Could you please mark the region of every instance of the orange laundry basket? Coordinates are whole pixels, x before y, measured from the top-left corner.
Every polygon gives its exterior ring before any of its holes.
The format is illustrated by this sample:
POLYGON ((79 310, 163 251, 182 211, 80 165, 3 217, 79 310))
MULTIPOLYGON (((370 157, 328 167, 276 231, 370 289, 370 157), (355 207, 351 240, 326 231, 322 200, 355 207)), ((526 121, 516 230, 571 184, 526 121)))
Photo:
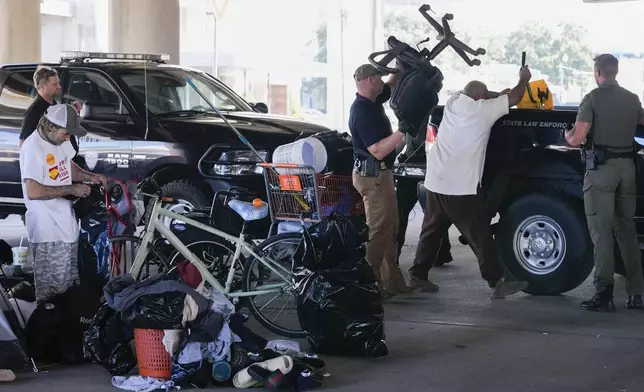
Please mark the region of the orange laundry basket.
POLYGON ((169 380, 171 376, 171 356, 166 350, 162 342, 164 335, 164 330, 148 329, 136 329, 135 327, 134 332, 135 347, 140 375, 150 377, 169 380))

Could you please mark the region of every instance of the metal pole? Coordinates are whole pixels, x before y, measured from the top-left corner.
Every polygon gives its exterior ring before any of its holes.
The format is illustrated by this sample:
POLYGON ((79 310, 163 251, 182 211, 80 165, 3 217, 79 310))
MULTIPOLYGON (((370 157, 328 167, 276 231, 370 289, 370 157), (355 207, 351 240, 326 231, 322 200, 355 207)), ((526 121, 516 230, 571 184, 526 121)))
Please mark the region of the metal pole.
POLYGON ((217 17, 213 12, 213 49, 214 53, 213 64, 213 76, 218 79, 218 22, 217 17))

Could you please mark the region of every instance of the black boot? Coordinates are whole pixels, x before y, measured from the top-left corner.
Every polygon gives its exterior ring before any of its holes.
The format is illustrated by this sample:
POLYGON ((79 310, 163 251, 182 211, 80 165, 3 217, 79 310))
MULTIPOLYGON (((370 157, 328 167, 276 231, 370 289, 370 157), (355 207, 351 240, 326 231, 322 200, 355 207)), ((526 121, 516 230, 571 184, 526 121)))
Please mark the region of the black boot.
POLYGON ((606 289, 594 295, 590 300, 582 302, 580 305, 581 308, 588 311, 615 312, 616 308, 613 301, 613 285, 609 285, 606 289))
POLYGON ((644 309, 644 305, 642 297, 642 295, 637 295, 633 296, 629 296, 629 297, 626 303, 626 308, 629 309, 644 309))

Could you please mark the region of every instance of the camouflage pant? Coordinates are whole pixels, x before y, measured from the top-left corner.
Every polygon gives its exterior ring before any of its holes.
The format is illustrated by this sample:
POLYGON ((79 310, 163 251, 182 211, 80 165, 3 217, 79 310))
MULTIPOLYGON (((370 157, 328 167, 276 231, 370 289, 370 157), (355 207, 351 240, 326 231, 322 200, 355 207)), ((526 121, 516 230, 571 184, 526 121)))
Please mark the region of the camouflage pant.
POLYGON ((33 243, 29 245, 34 259, 34 277, 36 296, 38 303, 44 302, 50 299, 56 295, 64 293, 74 282, 79 280, 78 261, 78 242, 73 243, 57 242, 50 242, 46 243, 33 243))

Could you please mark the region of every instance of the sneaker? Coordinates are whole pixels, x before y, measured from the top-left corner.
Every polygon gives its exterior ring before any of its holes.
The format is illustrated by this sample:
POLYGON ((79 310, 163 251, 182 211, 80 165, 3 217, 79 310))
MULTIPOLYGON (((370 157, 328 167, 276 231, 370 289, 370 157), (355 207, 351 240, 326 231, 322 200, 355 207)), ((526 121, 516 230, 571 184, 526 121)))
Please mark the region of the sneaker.
POLYGON ((512 295, 524 290, 528 287, 528 283, 523 281, 519 281, 509 280, 505 277, 501 277, 496 284, 492 289, 492 299, 503 299, 508 296, 512 295))
POLYGON ((591 300, 581 302, 580 305, 581 309, 589 311, 606 312, 613 313, 611 312, 616 312, 616 308, 614 304, 613 299, 609 297, 603 297, 597 294, 590 299, 591 300))
POLYGON ((629 296, 629 297, 626 303, 626 308, 629 309, 644 309, 644 305, 642 297, 642 295, 637 295, 633 296, 629 296))
POLYGON ((410 288, 415 289, 420 288, 422 292, 435 293, 439 291, 439 286, 429 280, 425 280, 412 276, 410 279, 410 288))
POLYGON ((0 369, 0 382, 11 382, 15 380, 16 378, 15 374, 12 370, 6 369, 0 369))

